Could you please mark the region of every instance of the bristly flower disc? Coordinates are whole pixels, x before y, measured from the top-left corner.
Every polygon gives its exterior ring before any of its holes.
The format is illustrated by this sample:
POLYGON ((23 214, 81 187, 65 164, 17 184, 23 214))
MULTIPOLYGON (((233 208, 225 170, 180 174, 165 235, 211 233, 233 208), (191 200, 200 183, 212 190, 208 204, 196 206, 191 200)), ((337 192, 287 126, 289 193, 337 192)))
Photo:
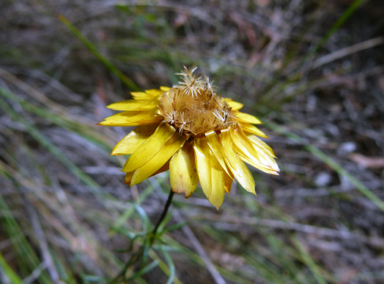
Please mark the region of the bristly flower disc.
POLYGON ((218 209, 223 202, 225 190, 229 194, 234 177, 247 191, 255 193, 255 184, 251 174, 244 162, 266 173, 277 175, 279 171, 272 149, 256 136, 267 138, 265 134, 254 125, 262 123, 255 117, 239 111, 243 105, 230 99, 222 98, 215 93, 213 84, 207 77, 203 78, 199 75, 193 75, 196 68, 184 69, 182 73, 176 74, 181 76, 181 82, 172 88, 164 87, 143 92, 132 92, 134 99, 111 104, 108 108, 122 112, 106 118, 100 125, 111 126, 138 126, 118 143, 110 154, 115 155, 130 155, 122 169, 126 173, 125 182, 131 185, 139 183, 151 176, 170 169, 170 181, 173 192, 183 193, 187 199, 193 192, 199 182, 208 200, 218 209))

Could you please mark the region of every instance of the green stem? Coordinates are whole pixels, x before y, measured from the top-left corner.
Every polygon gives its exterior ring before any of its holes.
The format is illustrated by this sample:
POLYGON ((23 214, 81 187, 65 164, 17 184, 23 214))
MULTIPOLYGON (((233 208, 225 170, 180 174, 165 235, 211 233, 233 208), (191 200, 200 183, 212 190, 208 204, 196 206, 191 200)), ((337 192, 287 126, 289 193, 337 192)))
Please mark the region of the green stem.
POLYGON ((152 246, 153 242, 154 242, 157 230, 161 223, 164 219, 172 202, 172 200, 174 193, 172 189, 171 189, 167 200, 162 213, 152 233, 150 242, 150 246, 152 246))
MULTIPOLYGON (((141 247, 139 251, 133 254, 129 261, 125 264, 123 268, 113 279, 110 283, 114 283, 120 279, 121 278, 125 279, 124 278, 124 276, 129 267, 136 262, 140 261, 140 259, 142 259, 144 251, 144 247, 141 247)), ((174 193, 171 189, 167 200, 163 210, 159 219, 156 225, 149 238, 150 238, 149 243, 149 249, 150 249, 155 239, 156 233, 160 225, 164 219, 172 202, 172 200, 174 193)))

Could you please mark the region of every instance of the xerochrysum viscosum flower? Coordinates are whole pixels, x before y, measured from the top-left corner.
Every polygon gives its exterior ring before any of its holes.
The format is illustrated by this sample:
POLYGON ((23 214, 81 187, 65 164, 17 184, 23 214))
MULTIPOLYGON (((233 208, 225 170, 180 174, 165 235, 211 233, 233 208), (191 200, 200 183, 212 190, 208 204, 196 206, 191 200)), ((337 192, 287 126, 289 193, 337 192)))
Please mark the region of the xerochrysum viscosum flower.
POLYGON ((215 207, 219 208, 223 201, 225 192, 229 193, 234 178, 248 191, 255 194, 255 185, 253 177, 244 162, 264 172, 277 175, 279 171, 272 149, 256 136, 267 138, 267 136, 254 125, 262 123, 255 117, 239 111, 243 105, 228 98, 222 98, 215 93, 213 84, 207 77, 203 78, 199 75, 193 75, 196 68, 186 69, 181 74, 181 82, 171 88, 162 87, 158 90, 148 90, 144 92, 132 92, 134 99, 111 104, 108 108, 122 112, 106 118, 100 125, 111 126, 138 126, 116 145, 111 154, 116 155, 130 155, 122 169, 126 173, 125 182, 131 185, 139 183, 151 176, 169 169, 171 187, 174 192, 181 193, 188 197, 192 194, 199 182, 207 198, 215 207))

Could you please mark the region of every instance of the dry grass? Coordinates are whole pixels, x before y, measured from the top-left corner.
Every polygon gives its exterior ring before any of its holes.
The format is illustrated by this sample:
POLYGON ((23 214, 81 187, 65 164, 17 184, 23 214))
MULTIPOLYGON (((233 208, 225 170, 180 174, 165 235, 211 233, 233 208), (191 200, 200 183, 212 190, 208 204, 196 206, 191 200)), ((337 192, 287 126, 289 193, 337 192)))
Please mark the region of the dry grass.
POLYGON ((384 205, 383 201, 384 109, 383 22, 381 16, 384 12, 380 1, 265 0, 247 1, 154 1, 150 2, 116 1, 2 1, 0 23, 0 217, 0 283, 105 283, 114 277, 143 243, 144 235, 158 218, 170 187, 167 175, 161 175, 128 189, 123 183, 124 175, 118 170, 124 160, 108 156, 111 149, 130 129, 98 127, 94 125, 110 114, 104 105, 130 97, 129 91, 169 85, 177 81, 175 74, 184 65, 198 64, 202 72, 214 80, 220 94, 244 103, 246 111, 262 118, 282 171, 279 178, 253 171, 257 184, 257 199, 235 186, 219 211, 209 204, 199 188, 190 199, 176 195, 166 228, 175 229, 163 234, 149 254, 147 266, 131 265, 128 270, 129 283, 165 283, 175 275, 174 283, 337 283, 384 283, 384 205), (185 222, 183 227, 173 226, 185 222))

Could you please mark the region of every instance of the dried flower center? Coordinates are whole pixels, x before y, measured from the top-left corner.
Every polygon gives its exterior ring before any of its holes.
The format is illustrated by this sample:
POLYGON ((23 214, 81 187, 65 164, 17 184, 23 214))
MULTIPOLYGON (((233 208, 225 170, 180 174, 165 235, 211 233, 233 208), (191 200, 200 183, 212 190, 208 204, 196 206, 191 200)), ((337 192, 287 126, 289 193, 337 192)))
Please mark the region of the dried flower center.
POLYGON ((164 117, 164 121, 173 126, 180 134, 188 136, 197 137, 202 136, 206 133, 212 131, 219 131, 227 128, 235 123, 234 114, 229 105, 213 92, 211 84, 203 84, 204 82, 195 77, 191 78, 187 77, 188 80, 182 82, 189 82, 181 86, 175 86, 161 95, 159 108, 161 113, 164 117))

